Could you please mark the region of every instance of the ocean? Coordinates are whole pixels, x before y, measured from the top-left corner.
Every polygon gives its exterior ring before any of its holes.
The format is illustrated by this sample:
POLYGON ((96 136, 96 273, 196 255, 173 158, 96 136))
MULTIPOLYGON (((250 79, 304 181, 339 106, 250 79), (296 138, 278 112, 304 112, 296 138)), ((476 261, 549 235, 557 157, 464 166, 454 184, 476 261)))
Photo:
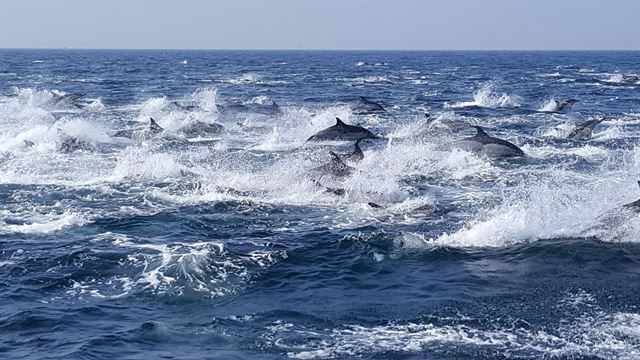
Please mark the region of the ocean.
POLYGON ((640 215, 630 203, 640 199, 640 52, 327 51, 27 50, 1 49, 0 54, 0 359, 640 359, 640 215), (379 138, 361 141, 363 160, 346 162, 347 176, 328 176, 317 169, 333 160, 330 151, 343 155, 354 150, 354 141, 307 142, 308 137, 336 123, 335 118, 367 128, 379 138), (480 126, 490 135, 515 143, 527 156, 497 159, 450 145, 476 133, 471 126, 480 126), (587 140, 566 138, 579 123, 604 117, 587 140), (362 112, 354 107, 362 96, 383 106, 386 111, 362 112), (562 109, 561 102, 572 99, 578 102, 562 109))

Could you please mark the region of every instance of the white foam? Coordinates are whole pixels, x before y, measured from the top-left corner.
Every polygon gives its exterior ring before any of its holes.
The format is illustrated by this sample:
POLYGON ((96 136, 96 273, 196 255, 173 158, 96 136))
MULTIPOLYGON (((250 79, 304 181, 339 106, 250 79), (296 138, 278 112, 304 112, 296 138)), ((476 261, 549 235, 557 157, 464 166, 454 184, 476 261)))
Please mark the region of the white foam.
POLYGON ((489 108, 511 108, 520 106, 520 101, 518 97, 513 95, 509 95, 505 93, 497 93, 493 83, 485 83, 482 87, 474 92, 473 96, 474 100, 466 102, 459 102, 452 104, 445 103, 444 108, 462 108, 475 106, 489 108))

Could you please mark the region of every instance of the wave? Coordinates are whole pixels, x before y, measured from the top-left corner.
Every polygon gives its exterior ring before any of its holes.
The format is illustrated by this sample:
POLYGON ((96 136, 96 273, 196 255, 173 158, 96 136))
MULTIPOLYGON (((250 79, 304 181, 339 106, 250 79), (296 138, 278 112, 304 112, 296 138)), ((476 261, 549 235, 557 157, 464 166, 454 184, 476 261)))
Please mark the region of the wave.
POLYGON ((509 95, 505 93, 497 93, 494 84, 490 83, 486 83, 479 89, 474 92, 473 96, 474 100, 466 102, 457 102, 453 104, 444 103, 444 107, 453 109, 460 108, 474 107, 493 108, 512 108, 521 106, 519 97, 513 95, 509 95))

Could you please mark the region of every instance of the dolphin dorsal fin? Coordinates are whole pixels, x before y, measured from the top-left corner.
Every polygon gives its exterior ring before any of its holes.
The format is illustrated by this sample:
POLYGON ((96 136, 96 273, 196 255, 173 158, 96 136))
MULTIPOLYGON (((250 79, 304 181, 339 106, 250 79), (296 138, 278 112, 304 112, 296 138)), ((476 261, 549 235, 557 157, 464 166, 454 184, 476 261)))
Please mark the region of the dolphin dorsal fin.
POLYGON ((478 137, 482 137, 487 136, 489 135, 479 126, 473 126, 477 131, 476 135, 474 136, 478 137))
POLYGON ((164 129, 158 124, 157 123, 154 119, 150 117, 150 123, 149 128, 153 131, 164 131, 164 129))
POLYGON ((340 118, 336 117, 336 126, 346 126, 346 125, 340 118))
POLYGON ((364 159, 364 155, 362 150, 359 145, 359 144, 362 139, 358 139, 355 144, 354 149, 352 153, 352 156, 360 156, 364 159))
POLYGON ((366 97, 362 96, 360 96, 360 101, 363 102, 367 102, 369 101, 366 97))

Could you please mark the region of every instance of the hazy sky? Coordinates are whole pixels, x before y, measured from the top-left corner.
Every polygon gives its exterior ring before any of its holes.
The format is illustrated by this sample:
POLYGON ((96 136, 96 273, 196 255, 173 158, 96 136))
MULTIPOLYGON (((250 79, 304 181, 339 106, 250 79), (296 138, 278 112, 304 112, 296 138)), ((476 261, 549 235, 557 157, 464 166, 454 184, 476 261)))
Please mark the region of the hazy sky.
POLYGON ((0 0, 0 48, 158 48, 209 49, 635 49, 640 49, 640 0, 381 0, 154 0, 0 0))

